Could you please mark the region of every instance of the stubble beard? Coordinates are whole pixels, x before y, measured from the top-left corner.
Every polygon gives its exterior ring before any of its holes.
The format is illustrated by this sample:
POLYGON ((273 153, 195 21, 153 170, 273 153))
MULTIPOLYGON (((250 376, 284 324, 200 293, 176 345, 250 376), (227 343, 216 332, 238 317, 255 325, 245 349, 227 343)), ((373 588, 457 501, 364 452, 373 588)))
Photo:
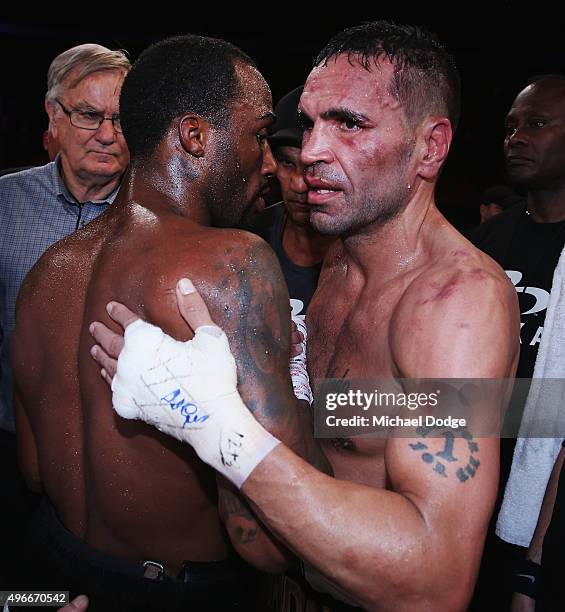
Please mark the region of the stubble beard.
MULTIPOLYGON (((375 188, 374 182, 361 188, 362 197, 355 200, 342 191, 343 202, 342 207, 344 212, 340 215, 331 216, 323 213, 316 215, 316 208, 311 209, 310 218, 312 227, 321 234, 346 237, 353 235, 367 233, 388 223, 398 216, 408 202, 410 191, 404 167, 401 167, 391 181, 392 185, 384 194, 379 187, 375 188)), ((322 211, 323 206, 319 206, 322 211)))
MULTIPOLYGON (((329 215, 315 215, 316 208, 311 209, 310 218, 312 227, 321 234, 346 237, 359 234, 365 234, 390 222, 403 210, 410 197, 410 188, 407 171, 416 141, 408 141, 403 144, 398 152, 396 163, 391 163, 388 180, 379 182, 372 178, 359 188, 362 197, 355 200, 344 191, 342 192, 344 213, 333 217, 329 215)), ((319 210, 324 210, 322 205, 319 210)))

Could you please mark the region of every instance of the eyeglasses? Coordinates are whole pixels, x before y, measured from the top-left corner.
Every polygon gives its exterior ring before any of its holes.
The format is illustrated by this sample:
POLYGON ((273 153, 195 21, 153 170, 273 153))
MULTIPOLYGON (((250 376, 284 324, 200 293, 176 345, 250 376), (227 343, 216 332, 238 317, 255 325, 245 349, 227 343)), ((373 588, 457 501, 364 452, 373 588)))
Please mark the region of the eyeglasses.
POLYGON ((71 125, 80 129, 95 131, 100 127, 103 121, 107 120, 111 122, 116 132, 122 133, 122 129, 120 121, 120 117, 117 113, 107 118, 102 112, 90 111, 83 111, 74 109, 70 110, 65 107, 59 99, 54 99, 61 107, 63 111, 69 118, 71 125))

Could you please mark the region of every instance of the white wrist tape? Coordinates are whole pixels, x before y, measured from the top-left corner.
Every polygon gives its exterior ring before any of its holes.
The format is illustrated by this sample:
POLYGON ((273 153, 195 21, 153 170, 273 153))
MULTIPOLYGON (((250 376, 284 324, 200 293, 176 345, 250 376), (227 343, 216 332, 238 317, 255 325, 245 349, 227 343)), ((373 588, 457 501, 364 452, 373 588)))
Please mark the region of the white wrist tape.
POLYGON ((237 390, 237 369, 226 335, 217 326, 203 326, 197 329, 192 340, 185 342, 175 341, 159 328, 138 319, 125 330, 125 346, 119 356, 117 371, 112 383, 113 405, 119 415, 128 419, 140 419, 154 426, 161 431, 191 445, 202 460, 225 476, 240 488, 250 473, 279 442, 256 421, 243 402, 237 390))
POLYGON ((290 359, 289 367, 295 396, 300 400, 307 400, 311 406, 313 400, 312 393, 309 381, 309 377, 307 371, 307 330, 304 317, 292 316, 292 319, 296 325, 298 331, 302 333, 303 337, 301 354, 290 359))

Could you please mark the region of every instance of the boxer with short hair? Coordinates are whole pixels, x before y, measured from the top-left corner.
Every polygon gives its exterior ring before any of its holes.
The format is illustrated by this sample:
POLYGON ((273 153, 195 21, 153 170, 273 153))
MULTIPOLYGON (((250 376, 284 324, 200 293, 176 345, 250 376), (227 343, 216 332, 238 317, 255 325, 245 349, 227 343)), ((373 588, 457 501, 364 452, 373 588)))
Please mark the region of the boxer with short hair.
MULTIPOLYGON (((51 247, 27 276, 19 296, 13 352, 17 387, 18 431, 21 462, 28 484, 44 492, 47 500, 37 521, 41 573, 26 586, 36 588, 39 580, 49 588, 87 594, 94 609, 177 610, 188 606, 201 610, 251 610, 260 585, 248 586, 246 569, 234 553, 220 523, 215 473, 188 448, 142 423, 119 419, 111 407, 111 396, 89 355, 92 345, 87 323, 105 317, 105 305, 112 296, 132 304, 137 313, 176 336, 189 338, 175 302, 176 279, 188 273, 208 300, 215 318, 225 329, 238 359, 239 391, 277 437, 283 438, 300 453, 313 446, 301 421, 304 417, 294 398, 288 369, 290 328, 288 291, 272 250, 260 238, 231 228, 262 195, 268 175, 276 168, 266 137, 273 118, 270 90, 248 56, 227 42, 195 36, 185 36, 165 40, 144 51, 125 80, 120 99, 121 124, 129 146, 132 161, 114 205, 91 225, 51 247)), ((229 493, 230 508, 237 508, 237 524, 227 521, 231 537, 243 545, 262 539, 244 506, 229 493)), ((170 405, 189 416, 192 408, 180 398, 169 396, 170 405)))
MULTIPOLYGON (((519 319, 515 291, 501 269, 460 235, 437 210, 434 199, 435 185, 448 152, 459 113, 459 79, 450 58, 434 38, 417 27, 378 22, 350 29, 336 36, 318 56, 299 103, 305 127, 301 161, 307 165, 311 225, 318 231, 342 236, 327 253, 317 290, 308 310, 310 380, 329 378, 506 378, 514 375, 519 349, 519 319)), ((334 470, 335 479, 320 472, 250 419, 236 397, 225 344, 218 337, 214 348, 205 351, 230 389, 217 398, 217 390, 189 384, 197 362, 181 357, 188 349, 180 342, 168 357, 178 358, 172 379, 160 389, 160 396, 187 380, 186 390, 203 418, 196 428, 179 420, 175 432, 194 447, 199 455, 239 487, 264 525, 303 560, 310 583, 344 601, 369 610, 465 610, 473 589, 489 518, 494 504, 498 474, 498 440, 494 437, 450 438, 450 449, 445 449, 446 440, 415 431, 413 437, 324 439, 323 448, 334 470), (227 462, 224 448, 237 445, 238 449, 227 462)), ((128 339, 114 385, 117 392, 139 406, 147 395, 134 389, 156 365, 156 351, 140 357, 135 375, 125 375, 131 363, 128 339)), ((163 419, 175 418, 166 403, 157 401, 136 415, 159 425, 163 419)), ((189 320, 203 306, 191 292, 179 298, 189 320)), ((114 316, 125 325, 131 314, 114 305, 114 316)), ((133 336, 146 333, 136 325, 133 336)))

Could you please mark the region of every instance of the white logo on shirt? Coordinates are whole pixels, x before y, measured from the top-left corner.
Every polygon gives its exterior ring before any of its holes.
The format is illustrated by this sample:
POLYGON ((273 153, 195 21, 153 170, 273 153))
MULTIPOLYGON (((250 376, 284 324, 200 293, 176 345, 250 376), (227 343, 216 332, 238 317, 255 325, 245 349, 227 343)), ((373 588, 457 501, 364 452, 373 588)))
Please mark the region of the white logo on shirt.
POLYGON ((516 292, 531 295, 536 299, 534 306, 526 312, 520 313, 523 315, 534 314, 547 308, 549 301, 550 294, 546 291, 540 288, 534 287, 519 287, 518 284, 522 278, 523 274, 521 272, 512 270, 507 270, 506 273, 514 285, 516 292))

